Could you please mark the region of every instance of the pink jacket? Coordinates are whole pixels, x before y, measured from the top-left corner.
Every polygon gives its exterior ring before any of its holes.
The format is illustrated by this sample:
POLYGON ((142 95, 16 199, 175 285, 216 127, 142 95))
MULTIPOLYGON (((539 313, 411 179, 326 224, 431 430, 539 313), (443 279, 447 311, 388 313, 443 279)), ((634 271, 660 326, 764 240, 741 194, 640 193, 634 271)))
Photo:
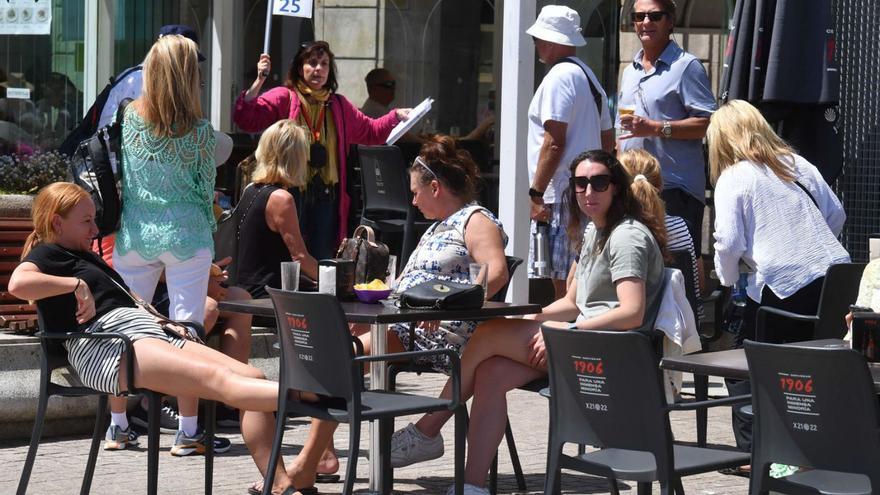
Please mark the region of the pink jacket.
MULTIPOLYGON (((346 158, 351 144, 375 145, 384 143, 393 128, 399 121, 394 110, 379 119, 373 119, 366 116, 343 96, 335 93, 330 98, 330 108, 337 133, 339 174, 339 223, 338 240, 346 237, 350 203, 350 198, 347 193, 347 169, 346 158)), ((292 98, 289 88, 282 86, 267 91, 249 102, 244 101, 244 91, 236 101, 233 114, 233 121, 245 132, 260 132, 279 120, 286 118, 297 119, 300 112, 300 98, 292 98)))

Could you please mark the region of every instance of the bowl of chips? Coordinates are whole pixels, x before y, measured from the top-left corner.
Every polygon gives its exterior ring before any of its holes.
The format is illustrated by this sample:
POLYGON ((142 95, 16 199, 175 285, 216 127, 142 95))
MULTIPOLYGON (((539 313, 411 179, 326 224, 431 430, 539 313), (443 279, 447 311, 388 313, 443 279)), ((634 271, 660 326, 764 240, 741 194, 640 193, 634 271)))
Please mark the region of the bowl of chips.
POLYGON ((387 298, 393 290, 385 284, 381 279, 375 279, 370 282, 363 284, 354 284, 354 291, 356 296, 362 303, 375 304, 382 300, 387 298))

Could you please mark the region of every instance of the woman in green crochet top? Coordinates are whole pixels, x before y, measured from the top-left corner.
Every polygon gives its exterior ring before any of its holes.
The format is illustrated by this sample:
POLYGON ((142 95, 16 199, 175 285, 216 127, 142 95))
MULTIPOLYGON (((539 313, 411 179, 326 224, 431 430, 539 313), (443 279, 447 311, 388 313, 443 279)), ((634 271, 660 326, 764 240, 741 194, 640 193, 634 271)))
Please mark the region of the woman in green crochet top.
POLYGON ((113 257, 114 266, 131 289, 146 301, 151 301, 160 276, 164 269, 170 298, 169 318, 203 322, 210 267, 213 256, 212 233, 216 227, 212 206, 215 177, 215 138, 211 123, 202 117, 198 49, 194 42, 180 35, 161 36, 151 48, 144 62, 142 96, 127 106, 122 124, 123 209, 113 257))

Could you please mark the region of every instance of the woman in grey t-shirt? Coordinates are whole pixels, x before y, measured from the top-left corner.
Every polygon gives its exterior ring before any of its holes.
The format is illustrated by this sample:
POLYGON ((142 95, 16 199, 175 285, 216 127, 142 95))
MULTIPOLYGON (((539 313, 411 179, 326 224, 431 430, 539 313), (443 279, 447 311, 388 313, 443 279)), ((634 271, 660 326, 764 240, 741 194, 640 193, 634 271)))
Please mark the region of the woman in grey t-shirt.
MULTIPOLYGON (((661 298, 666 234, 663 218, 652 218, 635 198, 633 189, 647 185, 644 181, 635 184, 620 163, 611 154, 596 150, 582 153, 572 162, 570 191, 572 207, 578 209, 571 217, 576 222, 581 213, 593 220, 585 231, 576 275, 565 296, 543 308, 543 312, 523 319, 505 319, 493 320, 479 326, 468 343, 461 361, 461 399, 474 397, 468 437, 469 449, 465 477, 467 493, 488 493, 483 487, 487 472, 503 434, 506 417, 505 398, 507 391, 546 375, 546 354, 540 326, 545 321, 548 325, 581 330, 640 330, 650 323, 661 298)), ((443 452, 440 428, 452 415, 444 411, 424 416, 417 423, 395 433, 392 442, 392 465, 399 467, 439 457, 443 452)), ((448 398, 452 391, 448 382, 440 396, 448 398)))

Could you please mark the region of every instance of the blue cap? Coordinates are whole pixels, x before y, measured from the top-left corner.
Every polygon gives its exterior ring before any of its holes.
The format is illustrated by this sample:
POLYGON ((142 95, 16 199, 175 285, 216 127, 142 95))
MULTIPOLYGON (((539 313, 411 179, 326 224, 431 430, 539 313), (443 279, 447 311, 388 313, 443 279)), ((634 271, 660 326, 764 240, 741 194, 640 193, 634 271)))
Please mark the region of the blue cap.
MULTIPOLYGON (((160 38, 166 35, 181 35, 193 41, 198 47, 199 43, 199 38, 195 31, 190 27, 186 25, 176 24, 165 25, 160 28, 158 36, 160 38)), ((198 53, 198 59, 200 63, 206 60, 206 59, 199 50, 198 53)))

